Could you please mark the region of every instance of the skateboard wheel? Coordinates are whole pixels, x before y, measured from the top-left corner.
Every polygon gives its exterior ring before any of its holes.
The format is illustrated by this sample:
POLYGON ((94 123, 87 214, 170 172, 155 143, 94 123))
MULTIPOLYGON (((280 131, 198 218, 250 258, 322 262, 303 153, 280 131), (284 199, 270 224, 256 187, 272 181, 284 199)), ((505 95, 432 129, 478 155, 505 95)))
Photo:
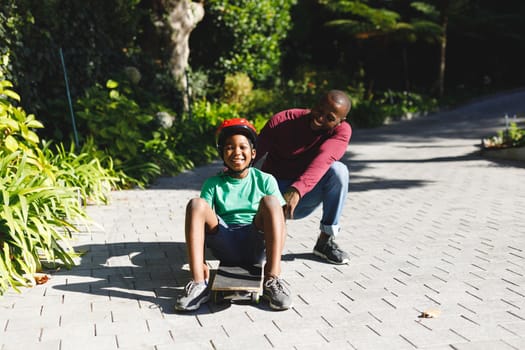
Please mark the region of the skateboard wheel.
POLYGON ((222 292, 216 291, 214 292, 212 297, 215 304, 219 304, 223 302, 224 302, 224 294, 222 292))
POLYGON ((260 301, 260 297, 259 293, 251 293, 251 301, 256 304, 258 304, 260 301))

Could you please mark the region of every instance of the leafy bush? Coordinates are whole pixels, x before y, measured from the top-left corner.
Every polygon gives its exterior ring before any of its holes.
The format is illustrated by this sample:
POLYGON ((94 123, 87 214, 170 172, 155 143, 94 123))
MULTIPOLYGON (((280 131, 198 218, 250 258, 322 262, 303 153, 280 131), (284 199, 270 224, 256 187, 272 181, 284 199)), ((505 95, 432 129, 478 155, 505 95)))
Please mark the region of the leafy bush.
POLYGON ((194 48, 192 52, 201 53, 201 57, 197 56, 192 59, 196 64, 202 68, 201 63, 208 68, 215 71, 221 78, 228 73, 245 72, 255 83, 265 83, 269 86, 273 86, 278 82, 281 57, 281 51, 280 46, 292 24, 290 10, 297 0, 261 0, 257 1, 239 0, 210 0, 205 3, 206 16, 203 21, 192 34, 194 41, 194 48), (213 46, 214 50, 208 50, 213 46))
POLYGON ((434 111, 437 107, 437 100, 414 93, 406 92, 396 92, 389 90, 369 99, 353 99, 353 106, 349 118, 353 126, 367 128, 381 126, 388 122, 403 119, 409 116, 434 111))
POLYGON ((291 107, 287 99, 283 98, 283 93, 275 89, 255 89, 243 103, 241 107, 242 115, 251 120, 258 131, 260 131, 273 114, 279 111, 291 107))
POLYGON ((387 90, 380 95, 377 102, 381 105, 384 113, 390 120, 399 120, 404 118, 404 117, 419 113, 433 111, 437 108, 437 100, 431 98, 427 98, 422 95, 405 91, 397 91, 387 90))
POLYGON ((380 126, 384 124, 387 116, 384 112, 380 105, 370 100, 365 100, 363 101, 356 101, 353 106, 349 114, 348 119, 352 126, 359 128, 369 128, 376 127, 380 126))
POLYGON ((39 139, 32 128, 41 128, 42 124, 31 115, 27 115, 23 109, 14 106, 8 98, 19 101, 19 96, 11 90, 12 84, 7 81, 0 81, 0 265, 0 294, 8 288, 30 283, 32 274, 40 268, 42 258, 54 262, 58 260, 67 266, 73 263, 72 257, 73 252, 68 242, 76 228, 74 223, 88 218, 79 203, 77 188, 68 186, 57 180, 56 173, 53 165, 47 161, 38 145, 39 139))
POLYGON ((223 91, 223 98, 227 103, 234 104, 239 104, 243 102, 252 92, 253 84, 248 75, 244 73, 237 73, 233 74, 227 74, 225 78, 224 86, 223 91))
POLYGON ((339 72, 329 72, 320 70, 320 69, 308 66, 303 66, 298 68, 297 69, 293 79, 287 81, 286 88, 289 96, 293 96, 292 105, 298 106, 309 107, 313 106, 318 98, 320 93, 327 90, 335 88, 335 86, 345 86, 345 82, 341 82, 341 77, 346 77, 346 74, 339 72))
POLYGON ((250 118, 239 113, 239 106, 235 104, 230 104, 218 102, 214 103, 204 100, 194 102, 193 109, 193 115, 191 119, 184 120, 177 125, 177 133, 179 137, 177 141, 177 149, 185 154, 188 158, 197 164, 207 163, 217 157, 215 134, 217 126, 224 120, 234 118, 244 117, 250 120, 250 118))
POLYGON ((87 218, 79 203, 77 191, 72 187, 62 187, 56 184, 52 184, 47 177, 41 175, 39 168, 35 167, 30 156, 20 151, 9 153, 2 149, 0 153, 0 187, 2 191, 0 214, 0 270, 1 274, 0 283, 0 294, 10 286, 25 285, 31 282, 30 276, 40 268, 42 259, 54 262, 58 260, 67 266, 73 264, 73 251, 68 242, 72 237, 72 232, 77 230, 74 224, 77 220, 87 218))
POLYGON ((127 177, 122 172, 118 173, 113 169, 112 158, 99 152, 93 152, 94 148, 93 140, 89 139, 79 152, 77 155, 73 143, 68 151, 63 144, 57 145, 54 153, 50 148, 51 144, 44 144, 44 148, 42 154, 54 168, 54 175, 56 182, 62 186, 74 188, 78 189, 78 194, 83 204, 107 204, 109 200, 109 195, 111 190, 120 188, 122 184, 126 184, 127 177))
POLYGON ((517 123, 512 122, 509 127, 508 130, 501 132, 502 137, 507 140, 511 147, 517 147, 525 145, 525 129, 521 128, 518 127, 517 123))
MULTIPOLYGON (((112 158, 114 162, 114 166, 117 171, 123 171, 135 185, 144 186, 161 173, 161 168, 155 163, 156 158, 151 159, 151 152, 146 152, 144 142, 151 140, 156 126, 153 112, 141 106, 134 100, 132 88, 124 84, 120 85, 115 81, 109 79, 105 88, 97 84, 86 91, 83 97, 76 102, 79 130, 83 142, 91 138, 96 143, 96 147, 112 158)), ((159 150, 151 146, 149 151, 159 150)), ((161 135, 156 139, 161 141, 161 135)))
POLYGON ((499 130, 496 136, 489 137, 482 140, 482 146, 485 148, 497 148, 520 147, 525 146, 525 128, 520 128, 516 122, 510 122, 508 127, 503 130, 499 130))
MULTIPOLYGON (((80 93, 87 85, 100 79, 130 63, 129 57, 135 52, 137 33, 139 22, 143 13, 138 7, 138 0, 109 0, 105 2, 73 1, 35 1, 3 0, 0 9, 0 56, 8 51, 11 58, 11 63, 8 72, 24 98, 25 109, 46 117, 49 112, 49 102, 65 98, 64 82, 59 49, 62 48, 70 79, 71 91, 80 93)), ((61 129, 66 121, 63 114, 56 113, 52 118, 46 119, 46 129, 56 127, 61 129)))

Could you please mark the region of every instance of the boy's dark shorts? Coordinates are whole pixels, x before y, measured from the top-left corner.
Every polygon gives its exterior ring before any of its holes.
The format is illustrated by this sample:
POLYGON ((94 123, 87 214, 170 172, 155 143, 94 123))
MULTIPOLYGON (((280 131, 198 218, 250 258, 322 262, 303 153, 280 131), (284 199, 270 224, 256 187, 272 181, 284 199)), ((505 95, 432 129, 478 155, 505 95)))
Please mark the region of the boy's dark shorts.
POLYGON ((214 256, 224 264, 233 264, 237 265, 248 264, 262 264, 265 259, 265 243, 263 233, 256 228, 254 224, 244 224, 228 225, 218 216, 219 224, 218 232, 215 234, 207 234, 205 238, 206 246, 211 249, 214 256))

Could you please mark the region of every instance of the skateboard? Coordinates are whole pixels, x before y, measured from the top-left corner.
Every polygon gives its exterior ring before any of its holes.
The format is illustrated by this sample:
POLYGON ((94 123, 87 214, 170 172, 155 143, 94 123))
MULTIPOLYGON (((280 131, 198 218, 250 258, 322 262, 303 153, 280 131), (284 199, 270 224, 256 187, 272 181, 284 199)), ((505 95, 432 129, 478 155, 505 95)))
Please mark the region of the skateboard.
POLYGON ((233 303, 241 301, 250 301, 254 303, 258 303, 262 294, 262 287, 263 277, 262 268, 258 266, 236 266, 226 265, 221 263, 216 271, 211 290, 212 296, 212 300, 217 304, 221 303, 227 300, 233 303))

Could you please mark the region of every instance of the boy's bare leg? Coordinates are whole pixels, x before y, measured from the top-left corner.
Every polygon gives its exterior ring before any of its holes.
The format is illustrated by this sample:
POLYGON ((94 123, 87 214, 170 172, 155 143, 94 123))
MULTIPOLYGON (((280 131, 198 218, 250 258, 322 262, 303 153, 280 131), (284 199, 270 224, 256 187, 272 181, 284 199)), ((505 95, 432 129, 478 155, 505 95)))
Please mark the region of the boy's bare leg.
POLYGON ((276 277, 280 276, 281 270, 281 257, 284 246, 286 235, 286 231, 285 220, 283 210, 278 200, 275 196, 266 196, 261 199, 257 213, 254 219, 254 224, 259 230, 263 231, 266 244, 266 255, 267 261, 265 267, 265 278, 272 276, 276 277))
POLYGON ((185 233, 190 270, 192 274, 193 281, 197 282, 201 282, 209 278, 209 269, 204 258, 205 240, 205 236, 206 232, 211 233, 215 232, 218 227, 218 220, 216 215, 206 201, 201 198, 194 198, 189 201, 186 208, 185 225, 185 233))

